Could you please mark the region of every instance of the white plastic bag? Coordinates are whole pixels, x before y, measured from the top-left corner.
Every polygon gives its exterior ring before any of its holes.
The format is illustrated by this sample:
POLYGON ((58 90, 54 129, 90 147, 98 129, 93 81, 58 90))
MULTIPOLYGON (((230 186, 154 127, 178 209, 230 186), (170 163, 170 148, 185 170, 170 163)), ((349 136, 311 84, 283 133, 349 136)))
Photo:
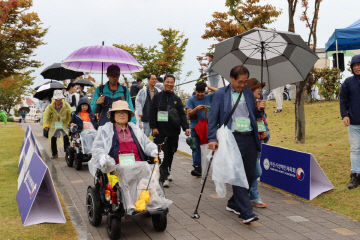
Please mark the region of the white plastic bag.
POLYGON ((208 153, 212 151, 208 149, 208 145, 206 144, 202 144, 204 145, 200 145, 201 153, 201 159, 202 175, 202 179, 206 178, 205 177, 208 166, 209 161, 208 154, 208 153))
POLYGON ((92 152, 92 148, 93 142, 96 136, 97 132, 96 130, 85 130, 87 131, 82 131, 80 134, 80 136, 82 144, 82 150, 83 154, 91 154, 92 152))
MULTIPOLYGON (((228 128, 223 125, 217 131, 217 137, 219 145, 217 150, 214 155, 212 165, 212 180, 214 181, 216 189, 218 196, 222 198, 226 196, 226 183, 246 188, 247 189, 249 188, 241 154, 235 139, 232 133, 228 128)), ((211 159, 211 151, 208 155, 208 158, 211 159)))
MULTIPOLYGON (((147 162, 137 161, 134 166, 127 166, 125 167, 117 166, 117 171, 119 174, 119 184, 121 188, 123 199, 125 209, 128 214, 132 213, 135 209, 135 202, 139 199, 139 195, 141 191, 146 189, 151 173, 153 166, 150 166, 147 162)), ((147 203, 146 207, 147 211, 152 212, 160 209, 164 210, 164 209, 168 208, 172 201, 165 198, 165 195, 159 183, 159 168, 157 164, 156 166, 149 186, 150 196, 150 202, 147 203)))

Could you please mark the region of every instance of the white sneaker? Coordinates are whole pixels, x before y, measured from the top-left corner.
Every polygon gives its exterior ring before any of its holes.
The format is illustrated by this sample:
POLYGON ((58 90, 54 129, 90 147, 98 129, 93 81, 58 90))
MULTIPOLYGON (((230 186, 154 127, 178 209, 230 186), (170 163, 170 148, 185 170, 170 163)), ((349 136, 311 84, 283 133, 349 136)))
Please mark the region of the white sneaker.
POLYGON ((167 178, 167 180, 171 181, 169 182, 173 181, 172 175, 170 173, 167 178))
POLYGON ((236 211, 236 210, 231 208, 227 206, 226 205, 226 210, 234 213, 237 215, 240 215, 240 212, 236 211))
POLYGON ((163 184, 163 188, 164 187, 168 188, 169 186, 169 180, 165 180, 163 184))

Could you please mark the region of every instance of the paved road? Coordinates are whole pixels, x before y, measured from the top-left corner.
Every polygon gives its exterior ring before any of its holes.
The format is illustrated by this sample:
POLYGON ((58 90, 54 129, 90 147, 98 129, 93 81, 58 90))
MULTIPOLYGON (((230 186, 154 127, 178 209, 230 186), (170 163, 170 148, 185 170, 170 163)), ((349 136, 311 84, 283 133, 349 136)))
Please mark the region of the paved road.
MULTIPOLYGON (((199 179, 190 176, 191 166, 191 159, 183 154, 176 154, 173 165, 174 180, 166 192, 167 197, 175 202, 169 208, 168 226, 165 232, 157 233, 152 229, 151 219, 142 217, 137 219, 126 220, 121 223, 123 239, 165 239, 179 239, 183 240, 200 239, 212 240, 216 239, 231 240, 243 240, 247 239, 258 240, 271 239, 275 240, 288 239, 294 240, 311 239, 360 239, 360 223, 343 216, 312 205, 260 185, 259 189, 263 199, 269 206, 265 209, 255 209, 261 220, 248 226, 241 223, 237 217, 232 213, 225 211, 226 199, 219 199, 215 193, 213 182, 209 181, 205 189, 199 212, 201 217, 198 221, 191 218, 201 186, 199 179)), ((44 155, 52 172, 52 176, 65 201, 66 206, 79 233, 79 239, 107 239, 105 216, 100 227, 96 228, 88 224, 85 201, 87 186, 93 182, 86 165, 80 171, 67 167, 64 158, 64 153, 60 151, 59 158, 55 160, 49 160, 49 141, 41 136, 42 130, 39 124, 30 124, 39 142, 45 149, 44 155)), ((227 198, 231 194, 228 189, 227 198)))

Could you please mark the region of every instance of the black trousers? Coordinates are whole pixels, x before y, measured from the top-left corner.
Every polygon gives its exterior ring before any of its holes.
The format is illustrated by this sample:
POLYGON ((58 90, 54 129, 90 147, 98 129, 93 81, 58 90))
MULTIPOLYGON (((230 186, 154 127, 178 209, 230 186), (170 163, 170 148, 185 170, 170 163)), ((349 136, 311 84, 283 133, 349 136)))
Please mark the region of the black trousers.
MULTIPOLYGON (((256 178, 255 173, 257 157, 256 141, 254 135, 246 136, 240 135, 234 132, 234 136, 242 156, 245 170, 247 178, 249 184, 256 178)), ((247 218, 253 215, 253 211, 252 206, 250 202, 248 190, 245 188, 237 186, 232 186, 233 190, 233 195, 228 201, 228 206, 240 212, 242 218, 247 218)))
MULTIPOLYGON (((57 155, 58 151, 57 150, 57 138, 53 136, 51 139, 51 146, 52 156, 53 156, 57 155)), ((69 143, 69 139, 68 135, 64 135, 63 137, 64 147, 64 153, 69 146, 71 144, 69 143)))
POLYGON ((173 157, 178 147, 179 135, 175 135, 177 136, 172 136, 166 137, 162 150, 164 151, 164 158, 162 163, 160 167, 160 181, 163 182, 166 180, 169 174, 170 169, 171 171, 172 160, 173 162, 173 157))

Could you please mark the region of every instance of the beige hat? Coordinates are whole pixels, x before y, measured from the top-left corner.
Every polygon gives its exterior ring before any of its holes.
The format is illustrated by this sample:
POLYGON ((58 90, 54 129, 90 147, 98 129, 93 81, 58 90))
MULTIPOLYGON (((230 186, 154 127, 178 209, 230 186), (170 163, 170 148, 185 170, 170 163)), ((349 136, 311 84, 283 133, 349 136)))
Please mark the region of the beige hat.
POLYGON ((121 100, 119 100, 112 103, 112 107, 113 108, 109 109, 108 113, 116 111, 121 111, 123 110, 131 112, 131 113, 133 117, 135 115, 133 111, 130 108, 129 110, 129 106, 128 102, 121 100))
POLYGON ((62 92, 62 90, 55 90, 53 94, 53 95, 52 99, 55 100, 64 99, 65 98, 62 92))

